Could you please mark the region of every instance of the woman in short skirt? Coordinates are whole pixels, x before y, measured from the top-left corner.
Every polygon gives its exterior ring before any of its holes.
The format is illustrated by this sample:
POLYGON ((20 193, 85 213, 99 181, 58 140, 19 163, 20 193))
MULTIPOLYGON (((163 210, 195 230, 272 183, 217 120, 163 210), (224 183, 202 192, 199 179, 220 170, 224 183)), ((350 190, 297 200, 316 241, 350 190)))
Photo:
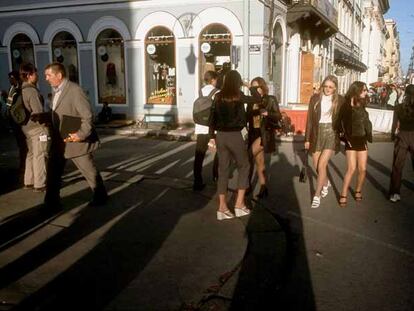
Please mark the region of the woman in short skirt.
POLYGON ((360 81, 355 81, 350 87, 345 97, 345 102, 340 110, 339 119, 341 124, 341 128, 345 142, 345 147, 347 163, 347 169, 339 201, 340 207, 345 207, 347 203, 347 195, 351 180, 356 169, 358 169, 358 173, 357 182, 355 190, 355 201, 362 201, 362 189, 365 178, 368 153, 367 141, 372 142, 372 126, 368 114, 365 107, 368 102, 368 90, 366 84, 360 81))
POLYGON ((340 107, 343 101, 342 97, 337 93, 338 85, 338 81, 335 76, 329 75, 323 80, 320 92, 311 97, 308 109, 305 139, 305 147, 312 155, 313 163, 317 173, 317 185, 311 206, 313 208, 318 208, 320 204, 320 199, 328 194, 328 189, 330 185, 327 175, 327 165, 333 153, 339 151, 339 136, 337 130, 338 127, 337 118, 340 107))

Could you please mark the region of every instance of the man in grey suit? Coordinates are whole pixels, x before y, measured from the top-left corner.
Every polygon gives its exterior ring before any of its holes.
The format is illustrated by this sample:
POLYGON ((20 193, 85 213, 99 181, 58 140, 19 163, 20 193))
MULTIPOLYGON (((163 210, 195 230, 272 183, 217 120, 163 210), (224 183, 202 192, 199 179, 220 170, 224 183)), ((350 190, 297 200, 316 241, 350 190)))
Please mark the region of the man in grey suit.
POLYGON ((93 125, 93 115, 91 107, 87 97, 79 85, 70 81, 66 78, 66 72, 64 66, 59 63, 53 63, 46 66, 45 71, 45 75, 47 82, 53 87, 53 95, 51 105, 51 115, 52 143, 48 166, 47 185, 46 189, 45 202, 46 207, 53 209, 60 207, 60 195, 61 179, 63 172, 66 159, 71 159, 87 181, 93 192, 93 197, 89 204, 91 206, 103 205, 106 201, 108 196, 100 174, 96 168, 94 161, 92 152, 98 148, 99 144, 99 140, 93 125), (67 119, 79 120, 80 128, 69 133, 62 137, 65 130, 62 125, 67 119))

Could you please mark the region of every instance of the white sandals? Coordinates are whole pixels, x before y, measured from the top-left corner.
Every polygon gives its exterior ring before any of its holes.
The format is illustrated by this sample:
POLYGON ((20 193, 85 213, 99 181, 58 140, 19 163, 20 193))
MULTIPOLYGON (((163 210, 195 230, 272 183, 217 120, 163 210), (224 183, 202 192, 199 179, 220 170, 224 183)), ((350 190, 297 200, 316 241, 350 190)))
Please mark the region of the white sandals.
POLYGON ((311 208, 318 208, 320 205, 320 197, 316 196, 314 196, 312 201, 311 208))

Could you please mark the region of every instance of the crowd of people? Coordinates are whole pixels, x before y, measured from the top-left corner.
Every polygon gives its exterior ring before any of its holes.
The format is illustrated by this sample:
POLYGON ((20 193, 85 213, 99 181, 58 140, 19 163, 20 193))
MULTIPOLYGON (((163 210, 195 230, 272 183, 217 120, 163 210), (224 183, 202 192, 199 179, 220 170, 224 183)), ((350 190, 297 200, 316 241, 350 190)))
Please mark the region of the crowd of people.
POLYGON ((5 114, 15 136, 18 145, 21 171, 24 175, 24 189, 45 193, 44 206, 47 210, 58 211, 61 207, 60 189, 62 176, 66 160, 70 158, 87 181, 94 194, 88 205, 97 206, 105 203, 108 196, 100 174, 95 165, 92 152, 99 146, 99 140, 93 124, 93 113, 87 96, 78 84, 72 82, 67 79, 65 67, 60 63, 52 63, 46 66, 44 74, 46 80, 54 90, 49 101, 49 108, 45 105, 44 100, 37 88, 39 77, 37 70, 32 63, 25 63, 20 65, 19 72, 15 71, 9 73, 10 88, 7 96, 6 103, 8 107, 5 114), (23 103, 23 113, 28 115, 26 120, 22 121, 15 116, 19 102, 23 103))
MULTIPOLYGON (((44 203, 47 208, 55 210, 61 208, 60 197, 61 180, 66 160, 71 159, 88 183, 94 193, 90 205, 95 206, 104 204, 108 197, 102 178, 94 162, 93 153, 99 145, 99 139, 93 124, 93 113, 88 98, 79 85, 68 80, 64 66, 59 63, 52 63, 46 66, 44 75, 53 90, 46 106, 37 86, 39 75, 33 64, 25 63, 20 66, 19 72, 14 71, 9 73, 10 88, 8 93, 2 93, 1 99, 8 107, 5 113, 14 132, 19 150, 20 166, 24 175, 24 188, 45 193, 44 203), (23 124, 19 124, 10 117, 11 111, 20 96, 29 117, 23 124)), ((227 66, 220 72, 215 72, 214 67, 204 72, 204 85, 201 89, 199 96, 210 102, 207 124, 195 124, 196 143, 193 172, 194 178, 193 191, 201 191, 205 187, 202 171, 204 158, 209 147, 216 151, 213 166, 213 178, 217 183, 218 202, 217 219, 221 220, 244 216, 250 213, 245 198, 247 193, 252 192, 253 173, 256 168, 259 192, 254 195, 261 200, 269 195, 264 154, 275 152, 275 134, 286 126, 277 99, 269 93, 269 89, 263 77, 256 77, 251 82, 243 81, 239 73, 227 66), (233 212, 229 207, 227 195, 229 178, 233 163, 238 168, 237 192, 233 212), (249 88, 250 96, 243 93, 242 87, 249 88)), ((372 141, 372 127, 366 108, 370 100, 367 85, 360 81, 353 82, 344 96, 338 95, 338 79, 330 74, 323 81, 319 90, 311 97, 308 108, 304 148, 312 158, 317 175, 316 189, 312 195, 311 208, 319 208, 322 199, 328 195, 330 184, 327 171, 329 160, 340 150, 341 140, 345 146, 347 168, 338 202, 340 207, 346 207, 352 178, 356 170, 357 176, 354 197, 357 201, 362 201, 368 154, 368 143, 372 141)), ((390 200, 396 202, 400 200, 402 171, 408 152, 414 157, 414 85, 407 85, 404 95, 392 96, 394 115, 392 138, 395 144, 390 186, 390 200)))

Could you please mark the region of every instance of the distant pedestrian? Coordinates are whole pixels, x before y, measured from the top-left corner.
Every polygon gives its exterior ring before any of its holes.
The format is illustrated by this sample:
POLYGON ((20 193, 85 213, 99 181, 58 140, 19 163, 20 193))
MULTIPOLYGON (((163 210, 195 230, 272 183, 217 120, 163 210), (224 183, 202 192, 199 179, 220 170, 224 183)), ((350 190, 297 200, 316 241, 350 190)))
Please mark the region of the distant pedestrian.
POLYGON ((249 104, 247 108, 248 136, 249 152, 251 156, 251 165, 249 177, 252 175, 254 164, 256 164, 256 170, 260 187, 257 197, 262 198, 268 196, 268 189, 266 185, 266 174, 264 153, 271 153, 276 150, 275 137, 275 130, 281 128, 281 121, 282 117, 277 99, 273 96, 269 94, 269 89, 264 79, 260 77, 256 77, 251 82, 251 86, 256 88, 261 97, 261 101, 253 104, 249 104))
POLYGON ((414 85, 412 83, 406 87, 403 104, 397 106, 394 112, 394 116, 391 134, 394 141, 395 139, 393 163, 390 186, 390 199, 393 203, 401 200, 400 193, 402 175, 402 171, 406 161, 407 152, 410 152, 413 160, 414 156, 414 85))
POLYGON ((387 110, 394 110, 395 107, 398 102, 398 92, 397 94, 396 86, 393 84, 392 83, 389 87, 389 94, 387 102, 387 110))
POLYGON ((356 80, 350 87, 345 96, 345 102, 340 111, 339 120, 342 126, 341 128, 345 142, 345 147, 347 163, 347 168, 339 201, 340 207, 345 207, 347 203, 347 195, 353 175, 357 168, 358 174, 355 192, 355 201, 362 201, 362 188, 365 180, 368 152, 367 142, 372 142, 372 125, 369 119, 369 115, 365 108, 368 102, 368 90, 366 84, 356 80))
POLYGON ((10 115, 10 108, 16 101, 17 97, 21 90, 21 83, 18 71, 13 71, 8 74, 10 85, 8 94, 7 103, 8 108, 7 113, 8 120, 14 134, 18 148, 19 152, 19 169, 21 174, 24 174, 25 168, 26 157, 28 150, 26 142, 26 138, 24 134, 20 125, 16 123, 10 115))
POLYGON ((216 143, 219 161, 218 191, 219 199, 219 206, 217 212, 217 219, 221 220, 248 215, 251 211, 246 207, 245 198, 245 192, 249 185, 249 159, 246 145, 243 139, 241 131, 246 125, 246 114, 244 104, 251 104, 261 101, 261 97, 255 88, 250 88, 251 93, 255 96, 247 96, 242 93, 240 89, 243 84, 240 74, 236 70, 231 70, 226 75, 222 90, 215 97, 213 104, 211 116, 209 133, 213 137, 215 131, 217 131, 216 138, 216 143), (237 192, 237 196, 235 204, 235 215, 229 210, 226 197, 227 192, 230 164, 231 159, 235 160, 238 172, 237 192))
MULTIPOLYGON (((46 164, 50 137, 49 130, 46 125, 30 120, 24 125, 22 125, 22 129, 25 136, 28 149, 26 160, 24 178, 24 187, 27 189, 34 189, 35 192, 43 192, 46 188, 46 164)), ((21 89, 23 102, 27 110, 31 115, 44 112, 42 98, 36 86, 38 79, 37 69, 30 63, 25 63, 20 66, 20 76, 22 83, 21 89)))
POLYGON ((107 193, 102 178, 95 165, 92 153, 99 147, 99 140, 96 132, 93 126, 93 115, 91 107, 86 95, 78 84, 67 80, 65 68, 61 63, 53 63, 46 66, 45 71, 45 75, 47 82, 54 88, 51 117, 52 123, 52 145, 48 165, 47 188, 45 199, 46 208, 55 209, 60 207, 60 191, 61 181, 66 159, 71 159, 88 183, 93 192, 93 197, 89 204, 91 206, 103 205, 107 199, 107 193), (68 130, 72 128, 68 134, 63 135, 64 125, 68 130), (74 130, 75 126, 79 129, 74 130))
POLYGON ((321 86, 322 91, 316 94, 311 97, 308 109, 306 130, 305 137, 305 148, 312 156, 314 166, 317 173, 317 186, 312 201, 311 208, 318 208, 320 205, 320 199, 327 196, 330 184, 327 173, 327 166, 330 159, 334 152, 338 152, 340 146, 339 135, 337 129, 339 128, 338 121, 338 114, 344 99, 338 93, 338 81, 335 76, 329 75, 323 81, 321 86))
MULTIPOLYGON (((214 140, 210 142, 209 127, 204 125, 199 124, 195 124, 196 145, 195 156, 194 160, 193 173, 194 177, 193 188, 194 191, 200 191, 204 189, 205 185, 202 174, 203 163, 209 144, 215 148, 214 140)), ((208 96, 212 93, 211 97, 214 101, 215 94, 219 91, 216 87, 218 75, 215 71, 208 71, 204 74, 204 78, 205 86, 201 90, 201 96, 208 96)), ((218 162, 217 153, 215 153, 213 164, 213 179, 217 181, 218 175, 218 162)))

